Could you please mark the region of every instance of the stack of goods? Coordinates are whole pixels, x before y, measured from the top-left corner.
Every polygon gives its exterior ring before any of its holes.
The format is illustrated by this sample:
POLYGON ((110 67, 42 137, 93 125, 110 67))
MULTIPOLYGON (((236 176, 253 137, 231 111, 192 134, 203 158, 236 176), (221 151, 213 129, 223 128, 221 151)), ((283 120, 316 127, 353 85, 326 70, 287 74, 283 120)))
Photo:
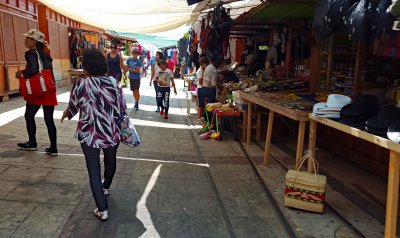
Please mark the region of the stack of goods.
POLYGON ((351 98, 347 96, 338 94, 330 94, 327 99, 327 100, 326 104, 325 102, 318 103, 313 106, 313 113, 311 113, 315 116, 329 118, 336 119, 340 118, 340 112, 344 106, 345 106, 351 103, 351 98))
POLYGON ((378 101, 377 97, 372 95, 366 94, 361 94, 353 101, 354 102, 343 107, 340 113, 340 122, 347 125, 360 129, 364 129, 366 121, 370 118, 376 115, 378 111, 378 101))
POLYGON ((371 133, 382 137, 386 137, 388 130, 389 127, 393 121, 400 120, 400 108, 394 105, 387 105, 380 109, 377 116, 375 117, 369 118, 367 122, 366 123, 365 130, 371 133))

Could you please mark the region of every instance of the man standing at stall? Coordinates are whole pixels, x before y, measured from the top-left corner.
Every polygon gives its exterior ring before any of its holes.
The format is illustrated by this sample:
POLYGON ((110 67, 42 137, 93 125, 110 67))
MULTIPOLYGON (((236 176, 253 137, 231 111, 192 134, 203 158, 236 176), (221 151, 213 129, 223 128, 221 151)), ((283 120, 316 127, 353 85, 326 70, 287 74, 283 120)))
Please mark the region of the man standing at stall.
POLYGON ((134 109, 137 110, 139 109, 139 102, 140 96, 139 92, 141 75, 140 74, 140 69, 142 66, 142 62, 138 58, 139 51, 137 48, 133 48, 131 54, 132 54, 132 58, 127 59, 128 72, 129 70, 130 88, 132 92, 133 90, 133 96, 135 100, 134 109))

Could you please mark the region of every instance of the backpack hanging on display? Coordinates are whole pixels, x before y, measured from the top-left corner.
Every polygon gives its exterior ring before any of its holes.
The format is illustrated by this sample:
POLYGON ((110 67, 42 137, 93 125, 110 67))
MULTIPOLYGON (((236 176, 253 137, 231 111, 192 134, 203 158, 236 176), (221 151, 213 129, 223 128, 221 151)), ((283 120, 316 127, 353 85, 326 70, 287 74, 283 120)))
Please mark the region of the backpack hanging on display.
POLYGON ((313 28, 318 38, 323 38, 328 36, 334 33, 334 32, 333 28, 328 23, 327 11, 328 12, 330 4, 333 0, 320 0, 317 4, 317 5, 315 9, 313 21, 313 28))
POLYGON ((368 23, 366 13, 368 5, 366 1, 367 0, 361 0, 360 2, 356 3, 349 9, 348 10, 344 18, 344 23, 350 40, 356 41, 358 40, 363 41, 367 40, 368 36, 368 23))
POLYGON ((340 32, 344 27, 343 17, 345 16, 349 8, 350 8, 358 1, 350 0, 331 0, 329 6, 329 8, 326 14, 327 20, 327 27, 332 29, 334 33, 335 32, 340 32))

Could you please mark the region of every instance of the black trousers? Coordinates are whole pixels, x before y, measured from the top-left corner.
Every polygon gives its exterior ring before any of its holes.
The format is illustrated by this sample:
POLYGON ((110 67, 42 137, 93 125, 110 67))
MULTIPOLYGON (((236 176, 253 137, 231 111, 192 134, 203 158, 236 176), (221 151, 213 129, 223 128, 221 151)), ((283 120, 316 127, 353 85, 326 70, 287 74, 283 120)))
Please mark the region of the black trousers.
MULTIPOLYGON (((26 109, 24 117, 25 117, 28 135, 29 137, 29 144, 33 146, 37 146, 36 135, 36 129, 35 116, 40 108, 42 106, 38 105, 35 105, 28 102, 26 104, 26 109)), ((57 133, 53 118, 54 110, 55 106, 43 106, 44 118, 47 128, 50 141, 50 148, 56 148, 57 146, 57 133)))
POLYGON ((103 188, 108 189, 110 188, 116 169, 116 158, 117 150, 119 145, 109 148, 102 148, 104 149, 88 147, 85 143, 81 143, 81 147, 85 157, 89 178, 89 180, 92 192, 97 208, 101 211, 108 210, 108 204, 107 199, 103 192, 103 188), (104 157, 104 182, 102 185, 101 177, 100 152, 103 149, 104 157))
POLYGON ((170 87, 158 87, 157 96, 156 98, 157 102, 157 106, 160 107, 162 108, 160 109, 165 109, 165 114, 168 114, 169 107, 169 103, 170 91, 171 90, 170 87))

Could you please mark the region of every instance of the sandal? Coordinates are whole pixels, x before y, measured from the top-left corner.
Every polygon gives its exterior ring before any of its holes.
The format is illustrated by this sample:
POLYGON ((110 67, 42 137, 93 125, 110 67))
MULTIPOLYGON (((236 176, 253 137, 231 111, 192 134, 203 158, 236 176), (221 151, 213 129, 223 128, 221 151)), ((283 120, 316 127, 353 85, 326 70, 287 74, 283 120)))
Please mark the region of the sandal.
POLYGON ((94 208, 94 214, 100 221, 104 222, 108 220, 108 210, 106 210, 102 212, 99 211, 97 207, 95 210, 94 208))

